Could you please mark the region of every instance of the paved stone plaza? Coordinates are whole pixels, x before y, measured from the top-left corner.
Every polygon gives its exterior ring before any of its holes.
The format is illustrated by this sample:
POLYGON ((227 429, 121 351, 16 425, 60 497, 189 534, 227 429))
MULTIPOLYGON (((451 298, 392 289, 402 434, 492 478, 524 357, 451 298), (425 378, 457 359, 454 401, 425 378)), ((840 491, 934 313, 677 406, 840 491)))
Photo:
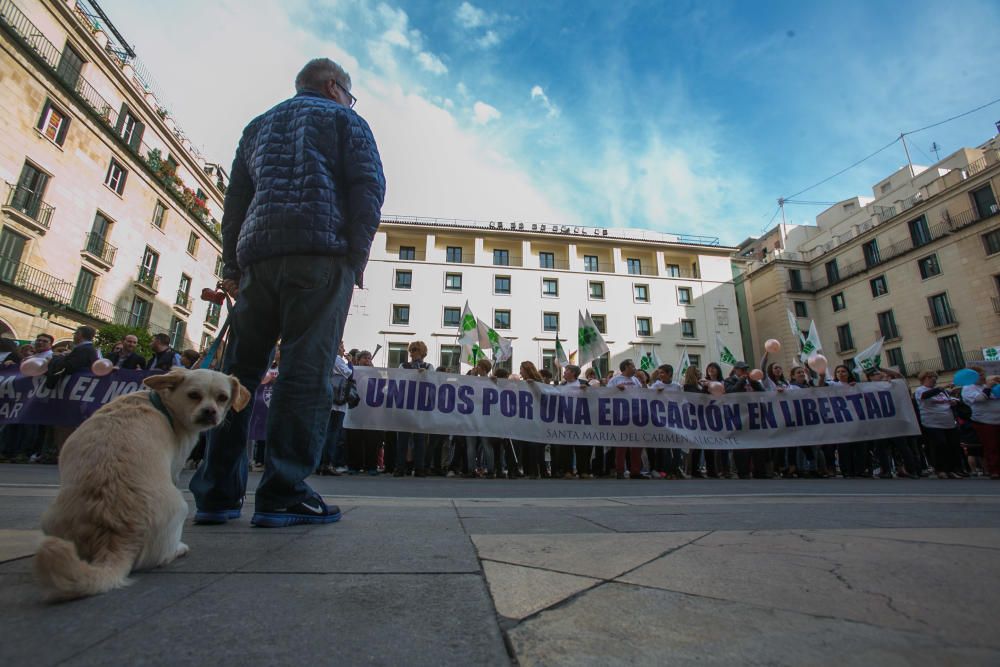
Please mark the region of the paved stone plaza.
POLYGON ((57 472, 53 466, 0 466, 0 628, 0 663, 7 665, 271 665, 294 664, 468 665, 760 664, 775 665, 1000 665, 1000 637, 995 633, 1000 585, 1000 484, 984 480, 544 481, 405 479, 350 477, 316 479, 314 485, 345 512, 338 525, 266 530, 249 526, 250 507, 241 520, 219 527, 186 526, 191 555, 160 571, 135 575, 132 586, 100 597, 56 605, 44 605, 29 572, 39 517, 56 492, 57 472))

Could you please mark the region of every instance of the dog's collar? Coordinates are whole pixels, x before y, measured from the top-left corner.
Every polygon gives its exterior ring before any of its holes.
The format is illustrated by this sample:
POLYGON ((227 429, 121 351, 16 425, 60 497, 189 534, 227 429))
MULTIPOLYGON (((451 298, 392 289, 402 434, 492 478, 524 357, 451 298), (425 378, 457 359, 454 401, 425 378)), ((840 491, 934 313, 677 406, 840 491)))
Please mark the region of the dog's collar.
POLYGON ((173 419, 172 417, 165 407, 160 396, 154 391, 150 391, 149 394, 151 404, 160 412, 165 416, 172 430, 174 429, 173 419))

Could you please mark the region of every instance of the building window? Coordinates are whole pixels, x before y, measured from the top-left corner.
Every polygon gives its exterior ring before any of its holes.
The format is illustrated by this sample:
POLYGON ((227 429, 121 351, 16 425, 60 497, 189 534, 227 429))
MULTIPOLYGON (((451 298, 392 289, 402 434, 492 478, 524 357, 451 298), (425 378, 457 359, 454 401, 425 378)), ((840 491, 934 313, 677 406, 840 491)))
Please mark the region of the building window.
POLYGON ((499 266, 507 266, 510 264, 509 251, 505 249, 493 249, 493 264, 499 266))
POLYGON ((412 285, 412 271, 406 270, 397 270, 395 273, 395 289, 411 289, 412 285))
POLYGON ((801 291, 803 287, 800 269, 789 269, 788 272, 790 290, 795 291, 801 291))
POLYGON ((221 278, 223 273, 224 263, 223 259, 221 255, 217 255, 216 258, 214 270, 214 275, 219 278, 221 278))
POLYGON ((676 278, 681 277, 679 265, 675 264, 666 264, 666 276, 676 278))
POLYGON ((972 199, 979 218, 984 218, 989 217, 998 213, 998 209, 996 200, 990 185, 986 185, 970 193, 972 199))
POLYGON ((190 295, 192 281, 191 277, 182 273, 178 290, 178 297, 184 296, 185 302, 190 295))
POLYGON ((870 280, 870 287, 873 299, 887 294, 889 292, 886 279, 884 275, 880 275, 870 280))
POLYGON ((1000 229, 996 229, 982 235, 983 242, 987 255, 992 255, 1000 252, 1000 229))
POLYGON ((584 255, 584 270, 590 272, 595 272, 599 271, 599 260, 598 256, 590 255, 584 255))
POLYGON ((387 360, 388 368, 397 368, 402 364, 408 360, 408 343, 394 343, 390 342, 388 345, 387 356, 387 360))
POLYGON ((831 295, 832 306, 835 313, 846 308, 846 302, 844 296, 842 292, 838 292, 838 293, 831 295))
POLYGON ((83 66, 86 62, 80 54, 73 47, 67 39, 61 55, 59 58, 56 74, 66 85, 75 90, 80 78, 83 66))
POLYGON ((449 291, 462 291, 462 274, 458 273, 446 273, 445 278, 445 289, 449 291))
POLYGON ((927 223, 926 217, 922 215, 918 218, 909 222, 908 224, 912 242, 914 247, 918 247, 927 244, 932 240, 927 223))
POLYGON ((934 254, 917 260, 917 266, 920 270, 920 277, 926 280, 940 274, 941 272, 941 266, 938 262, 937 254, 934 254))
POLYGON ((652 325, 651 318, 647 317, 636 317, 636 329, 639 336, 647 337, 652 335, 652 325))
POLYGON ((634 301, 640 303, 649 303, 649 290, 648 285, 642 284, 635 284, 633 287, 634 297, 634 301))
POLYGON ((898 338, 900 337, 894 317, 893 310, 889 310, 877 314, 880 334, 887 340, 898 338))
POLYGON ((112 159, 109 166, 105 181, 106 186, 120 196, 122 197, 127 177, 127 172, 124 166, 120 164, 117 160, 112 159))
POLYGON ((543 278, 542 283, 542 295, 550 297, 558 296, 558 280, 554 278, 543 278))
POLYGON ((189 235, 189 238, 187 244, 187 253, 196 258, 200 239, 198 234, 192 231, 189 235))
POLYGON ((688 357, 691 365, 697 367, 701 370, 701 363, 699 354, 689 354, 688 357))
POLYGON ((409 325, 410 309, 409 305, 392 305, 392 324, 403 325, 409 325))
POLYGON ((692 291, 690 287, 678 287, 677 295, 678 297, 678 304, 683 305, 692 305, 692 291))
POLYGON ((509 295, 511 292, 511 280, 510 276, 498 276, 500 275, 494 277, 494 293, 500 295, 509 295))
POLYGON ((70 121, 67 115, 60 109, 53 104, 51 100, 47 100, 36 127, 44 136, 54 143, 60 146, 64 144, 70 121))
POLYGON ((134 297, 131 304, 127 323, 129 327, 145 329, 148 325, 151 308, 150 302, 138 297, 134 297))
POLYGON ((854 349, 854 344, 849 323, 837 327, 838 347, 838 351, 841 352, 854 349))
POLYGON ((170 344, 175 350, 179 350, 183 349, 185 340, 186 326, 187 323, 182 319, 174 315, 171 320, 169 333, 170 337, 170 344))
POLYGON ((906 374, 905 365, 903 359, 903 353, 901 348, 897 347, 897 348, 886 349, 885 353, 888 366, 895 366, 900 373, 904 375, 906 374))
POLYGON ((552 312, 545 312, 543 315, 543 330, 547 332, 558 332, 559 328, 559 314, 552 312))
POLYGON ((221 313, 221 305, 217 303, 208 303, 206 311, 206 316, 205 321, 210 324, 218 325, 221 313))
POLYGON ((891 188, 891 180, 880 185, 880 194, 885 194, 889 192, 891 188))
POLYGON ((592 314, 591 317, 592 320, 599 333, 603 335, 607 335, 606 320, 606 315, 598 315, 592 314))
POLYGON ((154 210, 151 222, 155 227, 162 230, 164 226, 166 213, 167 209, 164 203, 157 201, 154 207, 154 210))
POLYGON ((794 301, 793 304, 795 316, 800 318, 804 318, 808 317, 807 304, 803 301, 794 301))
POLYGON ((590 299, 603 300, 605 297, 604 282, 592 281, 589 284, 589 295, 590 299))
POLYGON ((964 367, 965 363, 964 359, 964 355, 957 335, 953 334, 938 339, 938 343, 943 366, 943 370, 950 371, 964 367))
POLYGON ((696 338, 695 320, 687 319, 681 319, 681 331, 682 337, 687 338, 696 338))
POLYGON ((461 320, 461 309, 457 307, 445 307, 443 310, 443 327, 459 327, 461 320))
POLYGON ((877 239, 874 239, 863 244, 862 248, 866 266, 870 268, 877 265, 881 262, 877 239))
POLYGON ((9 205, 36 220, 41 220, 45 214, 43 207, 43 199, 50 176, 30 163, 26 161, 23 166, 12 198, 9 205))
POLYGON ((825 265, 825 270, 828 284, 833 284, 840 281, 839 267, 836 259, 828 261, 825 265))
POLYGON ((544 348, 542 351, 542 355, 541 370, 548 370, 554 377, 558 377, 556 366, 556 351, 552 348, 544 348))
POLYGON ((508 310, 494 310, 494 329, 510 329, 511 325, 511 312, 508 310))
MULTIPOLYGON (((119 114, 116 126, 116 131, 129 147, 136 151, 140 147, 145 127, 125 104, 123 104, 119 114)), ((204 199, 204 196, 200 194, 199 198, 204 199)))
POLYGON ((928 298, 929 307, 931 312, 931 319, 932 325, 936 327, 945 326, 957 323, 955 316, 950 306, 947 293, 941 293, 928 298))
POLYGON ((642 275, 641 265, 641 261, 636 258, 627 258, 627 266, 628 274, 633 275, 642 275))
POLYGON ((450 263, 462 263, 462 247, 448 246, 446 249, 446 261, 450 263))
POLYGON ((199 350, 203 352, 210 348, 215 339, 210 335, 212 334, 203 333, 201 338, 201 342, 199 350))
POLYGON ((72 296, 71 307, 80 312, 89 312, 89 307, 97 277, 94 273, 81 268, 79 273, 77 282, 72 296))
POLYGON ((442 345, 440 353, 440 365, 444 367, 447 372, 452 372, 456 373, 460 371, 461 355, 461 347, 457 345, 442 345))
POLYGON ((405 260, 410 261, 415 260, 415 246, 400 246, 399 251, 399 260, 405 260))
POLYGON ((550 252, 539 252, 539 262, 540 268, 551 269, 555 269, 554 253, 550 252))
POLYGON ((144 251, 142 262, 140 268, 139 281, 151 287, 155 286, 159 254, 151 248, 147 246, 144 251))

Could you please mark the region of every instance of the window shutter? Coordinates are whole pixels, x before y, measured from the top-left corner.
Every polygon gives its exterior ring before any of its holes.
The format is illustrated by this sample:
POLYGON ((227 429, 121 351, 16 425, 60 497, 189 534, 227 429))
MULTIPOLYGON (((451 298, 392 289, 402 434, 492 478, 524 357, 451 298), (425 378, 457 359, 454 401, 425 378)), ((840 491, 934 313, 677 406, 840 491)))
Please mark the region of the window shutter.
POLYGON ((130 142, 130 147, 134 152, 139 152, 140 150, 141 143, 145 128, 145 124, 137 120, 136 119, 135 125, 130 142))

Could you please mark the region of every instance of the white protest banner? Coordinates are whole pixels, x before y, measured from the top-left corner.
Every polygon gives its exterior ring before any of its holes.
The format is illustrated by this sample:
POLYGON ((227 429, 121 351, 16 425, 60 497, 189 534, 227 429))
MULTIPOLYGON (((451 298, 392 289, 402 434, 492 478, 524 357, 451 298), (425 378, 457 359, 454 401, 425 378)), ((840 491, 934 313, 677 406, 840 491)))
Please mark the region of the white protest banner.
POLYGON ((718 396, 634 388, 624 390, 569 385, 560 387, 522 381, 501 380, 429 371, 364 367, 354 367, 361 403, 347 413, 345 427, 353 428, 510 438, 538 443, 577 444, 663 448, 753 449, 857 441, 918 434, 919 429, 905 381, 863 383, 855 386, 834 386, 794 392, 747 392, 718 396))

